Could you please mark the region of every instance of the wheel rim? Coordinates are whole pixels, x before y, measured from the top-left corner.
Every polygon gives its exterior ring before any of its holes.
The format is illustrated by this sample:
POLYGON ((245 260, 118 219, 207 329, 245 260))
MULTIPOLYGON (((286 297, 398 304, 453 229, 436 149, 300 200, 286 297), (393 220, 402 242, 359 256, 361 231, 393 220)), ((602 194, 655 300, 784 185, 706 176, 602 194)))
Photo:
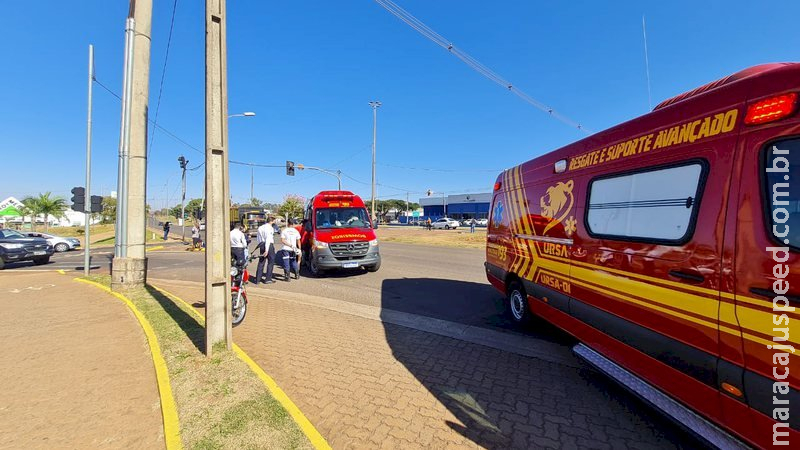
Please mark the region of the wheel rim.
POLYGON ((524 314, 525 308, 523 295, 520 291, 515 289, 511 294, 509 298, 510 302, 510 307, 512 314, 516 320, 522 320, 524 314))
POLYGON ((68 249, 67 245, 63 243, 60 243, 55 246, 55 250, 59 252, 63 252, 67 250, 68 249))

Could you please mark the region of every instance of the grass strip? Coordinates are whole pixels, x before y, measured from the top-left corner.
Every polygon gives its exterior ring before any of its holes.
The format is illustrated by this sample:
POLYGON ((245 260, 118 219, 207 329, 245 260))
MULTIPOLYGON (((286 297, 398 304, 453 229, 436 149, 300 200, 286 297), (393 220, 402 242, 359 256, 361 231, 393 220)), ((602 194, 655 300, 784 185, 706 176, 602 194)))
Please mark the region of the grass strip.
MULTIPOLYGON (((205 331, 199 320, 190 312, 151 286, 126 291, 124 295, 132 301, 150 323, 156 334, 167 366, 180 421, 182 442, 187 449, 309 449, 314 448, 285 409, 270 394, 256 375, 232 352, 226 350, 224 343, 214 347, 213 358, 207 358, 202 351, 205 331)), ((110 276, 96 276, 89 279, 110 286, 110 276)))

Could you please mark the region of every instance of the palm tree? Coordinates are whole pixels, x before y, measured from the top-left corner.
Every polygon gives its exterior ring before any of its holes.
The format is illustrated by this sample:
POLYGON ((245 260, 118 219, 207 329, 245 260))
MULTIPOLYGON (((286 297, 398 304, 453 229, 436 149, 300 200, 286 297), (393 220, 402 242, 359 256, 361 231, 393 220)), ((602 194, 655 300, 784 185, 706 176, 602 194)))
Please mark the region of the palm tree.
POLYGON ((40 194, 38 198, 28 198, 25 200, 32 200, 32 206, 26 205, 31 210, 38 215, 44 215, 45 225, 45 230, 47 233, 49 226, 49 217, 61 218, 68 207, 64 199, 60 197, 51 198, 51 192, 47 192, 44 194, 40 194))

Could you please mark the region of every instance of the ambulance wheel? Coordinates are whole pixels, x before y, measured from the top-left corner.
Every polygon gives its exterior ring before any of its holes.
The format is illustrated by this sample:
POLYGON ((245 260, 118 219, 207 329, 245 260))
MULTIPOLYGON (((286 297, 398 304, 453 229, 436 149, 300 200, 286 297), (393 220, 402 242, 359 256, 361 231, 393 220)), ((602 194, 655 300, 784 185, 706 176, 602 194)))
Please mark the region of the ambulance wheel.
POLYGON ((313 254, 309 252, 308 255, 308 259, 306 260, 309 271, 314 277, 323 277, 325 273, 323 269, 321 269, 317 263, 316 258, 314 258, 313 254))
POLYGON ((527 299, 527 295, 523 286, 519 281, 512 281, 509 285, 507 293, 507 305, 510 318, 511 317, 512 321, 518 324, 526 324, 530 322, 532 315, 529 309, 527 299))

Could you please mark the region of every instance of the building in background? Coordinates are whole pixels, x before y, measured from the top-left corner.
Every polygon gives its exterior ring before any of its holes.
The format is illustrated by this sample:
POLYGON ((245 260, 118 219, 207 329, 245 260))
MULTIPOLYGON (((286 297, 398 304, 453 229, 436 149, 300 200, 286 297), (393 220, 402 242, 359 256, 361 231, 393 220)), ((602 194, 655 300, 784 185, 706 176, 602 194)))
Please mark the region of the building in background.
POLYGON ((419 202, 424 211, 424 219, 430 218, 435 220, 446 215, 451 218, 459 220, 488 218, 489 210, 492 194, 490 193, 478 193, 476 194, 459 194, 443 196, 435 196, 420 198, 419 202))

